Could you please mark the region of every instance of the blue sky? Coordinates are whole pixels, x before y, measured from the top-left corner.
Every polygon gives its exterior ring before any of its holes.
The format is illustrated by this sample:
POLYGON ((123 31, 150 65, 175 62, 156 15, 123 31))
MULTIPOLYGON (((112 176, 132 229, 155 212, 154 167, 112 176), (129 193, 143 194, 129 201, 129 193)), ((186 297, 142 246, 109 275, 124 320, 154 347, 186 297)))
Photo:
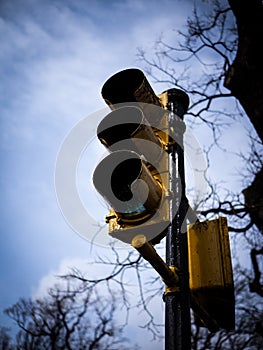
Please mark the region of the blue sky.
POLYGON ((75 124, 85 117, 106 106, 100 95, 101 86, 109 76, 119 70, 140 65, 136 57, 137 47, 151 48, 161 33, 181 26, 189 13, 189 6, 187 2, 179 1, 74 1, 10 0, 0 2, 0 30, 2 39, 0 45, 0 71, 1 165, 1 243, 0 247, 1 265, 1 295, 0 304, 1 310, 17 301, 20 296, 30 296, 38 287, 41 279, 59 269, 63 261, 74 259, 87 258, 90 250, 89 243, 76 234, 66 223, 57 204, 54 183, 54 172, 57 154, 64 139, 75 124))
MULTIPOLYGON (((1 191, 1 242, 0 246, 1 268, 1 282, 0 311, 16 302, 19 297, 33 295, 38 289, 47 286, 52 275, 72 264, 82 264, 84 259, 91 258, 89 242, 83 239, 68 226, 61 213, 57 203, 54 182, 54 175, 56 160, 60 147, 67 134, 79 121, 106 106, 100 95, 101 87, 108 77, 119 70, 131 67, 141 68, 142 64, 136 56, 138 46, 150 51, 155 41, 163 33, 168 39, 175 35, 174 29, 182 29, 192 10, 192 1, 173 0, 157 1, 126 0, 122 1, 42 0, 1 0, 0 5, 0 31, 1 35, 0 50, 0 113, 1 127, 0 131, 1 173, 0 181, 1 191)), ((83 163, 81 169, 89 171, 103 155, 103 150, 97 152, 96 146, 94 156, 86 155, 91 161, 86 169, 83 163)), ((168 87, 155 86, 157 94, 168 87)), ((91 118, 90 127, 94 130, 96 120, 91 118)), ((1 314, 0 323, 5 324, 8 320, 1 314)), ((85 179, 81 179, 80 189, 84 189, 85 179)), ((87 202, 93 212, 95 204, 87 202)), ((87 189, 86 198, 91 198, 87 189)))

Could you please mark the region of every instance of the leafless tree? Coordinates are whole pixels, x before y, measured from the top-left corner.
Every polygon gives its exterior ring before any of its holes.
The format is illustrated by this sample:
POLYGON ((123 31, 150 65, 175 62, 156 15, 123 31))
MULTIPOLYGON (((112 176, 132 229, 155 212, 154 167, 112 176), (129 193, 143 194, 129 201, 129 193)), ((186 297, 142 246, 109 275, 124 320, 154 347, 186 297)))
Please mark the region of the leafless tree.
POLYGON ((258 295, 254 294, 252 297, 249 290, 247 281, 248 279, 248 269, 244 274, 244 269, 239 266, 235 266, 235 283, 236 305, 236 325, 234 331, 227 331, 222 329, 215 333, 211 333, 205 328, 200 327, 193 322, 192 327, 192 350, 204 350, 208 349, 219 350, 235 350, 248 349, 259 350, 262 348, 263 312, 261 305, 258 303, 259 299, 258 295))
MULTIPOLYGON (((247 118, 251 121, 250 140, 250 154, 240 154, 239 150, 234 151, 246 162, 246 169, 241 169, 246 173, 245 190, 235 194, 228 189, 224 192, 208 177, 210 192, 203 202, 204 206, 195 208, 201 220, 212 218, 220 214, 229 217, 229 231, 234 233, 237 238, 242 234, 251 248, 252 267, 254 275, 247 273, 246 284, 242 283, 242 292, 240 285, 236 284, 237 304, 237 330, 231 334, 221 331, 215 335, 197 327, 193 327, 193 339, 199 340, 195 348, 206 349, 241 349, 249 346, 254 349, 259 349, 262 341, 262 333, 257 331, 252 325, 257 324, 258 330, 262 325, 262 313, 259 306, 257 311, 252 304, 246 304, 249 292, 246 288, 250 287, 254 299, 258 300, 262 295, 261 269, 259 260, 262 253, 262 142, 262 125, 259 121, 263 110, 263 85, 261 59, 262 52, 257 56, 258 43, 262 42, 263 18, 263 6, 261 1, 253 0, 248 4, 238 1, 213 1, 199 1, 187 23, 187 31, 178 33, 179 42, 173 44, 167 43, 162 37, 157 41, 154 56, 140 49, 138 55, 146 73, 154 82, 165 83, 167 88, 176 86, 183 89, 190 95, 191 103, 187 116, 187 122, 201 125, 212 132, 212 141, 204 151, 210 167, 211 150, 216 146, 223 150, 220 140, 225 127, 242 118, 247 118), (255 314, 257 321, 249 317, 255 314), (244 301, 239 298, 240 292, 244 301)), ((106 283, 120 285, 127 311, 131 309, 128 296, 127 274, 135 269, 139 293, 138 304, 148 316, 145 326, 154 336, 158 336, 159 326, 155 321, 148 301, 161 296, 163 289, 158 276, 151 274, 149 283, 149 266, 135 252, 130 251, 121 258, 118 251, 113 249, 113 260, 99 260, 106 265, 110 265, 112 269, 106 277, 94 280, 90 279, 82 272, 73 270, 71 275, 90 285, 106 283)), ((240 273, 236 268, 234 273, 236 278, 240 273)))
POLYGON ((6 310, 6 314, 14 320, 20 329, 17 335, 16 344, 16 349, 30 350, 43 349, 52 350, 66 349, 71 350, 118 349, 120 345, 124 349, 132 348, 127 341, 122 335, 123 325, 118 325, 114 318, 118 308, 117 299, 112 293, 106 298, 98 294, 96 288, 87 288, 87 285, 68 278, 63 283, 49 290, 47 295, 37 299, 22 299, 13 306, 6 310))
MULTIPOLYGON (((193 122, 193 117, 197 118, 194 123, 202 123, 204 128, 208 126, 212 132, 211 145, 204 150, 210 165, 211 149, 216 146, 225 149, 220 140, 226 126, 230 127, 233 121, 248 118, 252 124, 249 131, 250 141, 250 152, 246 154, 240 154, 238 148, 234 152, 243 159, 244 167, 238 170, 244 173, 244 189, 238 193, 233 193, 228 189, 225 194, 219 190, 218 185, 209 177, 210 195, 205 200, 205 207, 198 211, 201 218, 207 218, 220 214, 228 216, 230 224, 229 230, 238 234, 245 233, 245 236, 254 235, 254 243, 250 238, 252 267, 254 271, 254 278, 250 285, 251 290, 261 296, 263 288, 258 260, 262 257, 263 205, 263 150, 262 146, 263 138, 263 124, 261 120, 263 112, 263 79, 262 52, 259 53, 259 47, 263 37, 263 5, 261 0, 254 0, 249 3, 235 0, 223 1, 196 1, 192 17, 187 20, 187 31, 178 31, 178 41, 171 44, 160 38, 156 43, 154 55, 148 53, 141 49, 138 54, 140 60, 145 64, 145 69, 155 82, 168 84, 184 89, 189 95, 192 102, 188 111, 189 122, 193 122)), ((234 151, 226 149, 226 152, 234 151)))
POLYGON ((10 335, 9 334, 9 329, 5 327, 0 327, 0 349, 3 350, 14 350, 14 346, 12 344, 12 340, 10 335))
MULTIPOLYGON (((102 280, 89 280, 79 275, 80 282, 76 283, 76 270, 73 276, 63 277, 64 282, 49 290, 48 295, 37 299, 21 300, 5 312, 16 322, 20 330, 17 334, 16 341, 11 342, 7 329, 1 328, 0 341, 3 350, 23 349, 27 350, 64 349, 112 349, 142 349, 145 344, 140 347, 129 345, 127 341, 121 334, 126 323, 118 325, 114 322, 114 318, 119 318, 116 303, 115 292, 109 287, 107 291, 111 298, 104 299, 96 291, 99 285, 103 289, 102 280)), ((249 349, 258 350, 262 349, 263 329, 263 311, 257 294, 251 295, 248 286, 249 271, 236 266, 235 271, 236 317, 236 327, 234 331, 226 331, 222 329, 214 333, 196 324, 192 314, 192 349, 201 350, 213 349, 218 350, 232 350, 249 349)), ((144 327, 152 330, 152 334, 158 331, 158 324, 154 329, 154 320, 150 319, 149 323, 144 327)), ((156 295, 156 290, 161 288, 157 284, 156 289, 147 286, 148 296, 156 295)), ((143 300, 139 306, 148 309, 147 291, 143 300)), ((114 278, 110 276, 108 282, 113 282, 114 278)), ((150 284, 156 284, 157 281, 150 281, 150 284)), ((124 304, 122 298, 120 304, 124 304)), ((123 281, 121 287, 124 288, 123 281)))

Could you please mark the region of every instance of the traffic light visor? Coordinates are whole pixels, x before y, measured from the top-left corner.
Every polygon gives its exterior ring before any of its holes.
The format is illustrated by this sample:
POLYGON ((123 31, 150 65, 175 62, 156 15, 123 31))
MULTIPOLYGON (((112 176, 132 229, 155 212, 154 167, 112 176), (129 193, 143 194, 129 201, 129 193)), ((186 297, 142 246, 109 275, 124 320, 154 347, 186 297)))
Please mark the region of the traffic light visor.
POLYGON ((141 70, 134 68, 123 70, 115 74, 108 79, 103 86, 101 92, 102 96, 108 105, 112 106, 116 104, 128 102, 141 102, 153 104, 161 106, 158 98, 155 94, 144 74, 141 70))
POLYGON ((108 114, 99 124, 97 130, 97 134, 99 139, 105 147, 113 151, 124 149, 134 151, 148 159, 152 162, 156 163, 159 159, 162 153, 162 145, 159 139, 154 133, 147 120, 144 116, 143 112, 140 108, 133 106, 126 106, 115 110, 108 114), (146 139, 146 142, 142 141, 146 139))

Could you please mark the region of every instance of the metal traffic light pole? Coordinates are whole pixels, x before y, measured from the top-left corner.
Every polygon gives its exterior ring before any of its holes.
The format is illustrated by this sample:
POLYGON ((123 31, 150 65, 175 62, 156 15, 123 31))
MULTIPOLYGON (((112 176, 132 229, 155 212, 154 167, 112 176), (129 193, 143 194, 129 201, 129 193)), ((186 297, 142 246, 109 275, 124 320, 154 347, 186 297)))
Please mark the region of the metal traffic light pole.
POLYGON ((183 121, 183 117, 188 108, 189 102, 188 95, 181 90, 177 89, 170 89, 168 92, 168 110, 170 110, 170 119, 169 123, 170 130, 173 134, 176 141, 172 148, 170 166, 171 190, 173 194, 173 198, 171 202, 171 211, 172 223, 168 230, 166 241, 166 263, 170 266, 176 266, 179 277, 179 290, 165 293, 164 297, 165 305, 165 350, 189 350, 191 346, 190 301, 188 259, 188 251, 186 221, 186 215, 188 208, 188 204, 185 193, 184 153, 183 144, 183 136, 185 129, 185 125, 183 121))

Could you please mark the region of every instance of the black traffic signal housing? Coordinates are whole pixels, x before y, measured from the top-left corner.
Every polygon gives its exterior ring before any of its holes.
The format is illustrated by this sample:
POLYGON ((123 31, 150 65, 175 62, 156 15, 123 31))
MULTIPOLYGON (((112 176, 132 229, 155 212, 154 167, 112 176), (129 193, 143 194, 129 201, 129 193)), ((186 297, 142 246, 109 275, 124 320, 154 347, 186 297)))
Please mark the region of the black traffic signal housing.
POLYGON ((144 234, 151 243, 156 244, 164 237, 170 222, 169 158, 168 154, 171 141, 168 122, 169 114, 166 108, 168 100, 167 93, 155 95, 143 72, 137 69, 127 69, 116 74, 107 80, 102 89, 102 96, 112 110, 99 124, 97 130, 97 136, 102 143, 111 153, 99 163, 94 172, 93 178, 94 186, 110 205, 110 213, 106 217, 109 227, 109 235, 129 244, 137 234, 144 234))

